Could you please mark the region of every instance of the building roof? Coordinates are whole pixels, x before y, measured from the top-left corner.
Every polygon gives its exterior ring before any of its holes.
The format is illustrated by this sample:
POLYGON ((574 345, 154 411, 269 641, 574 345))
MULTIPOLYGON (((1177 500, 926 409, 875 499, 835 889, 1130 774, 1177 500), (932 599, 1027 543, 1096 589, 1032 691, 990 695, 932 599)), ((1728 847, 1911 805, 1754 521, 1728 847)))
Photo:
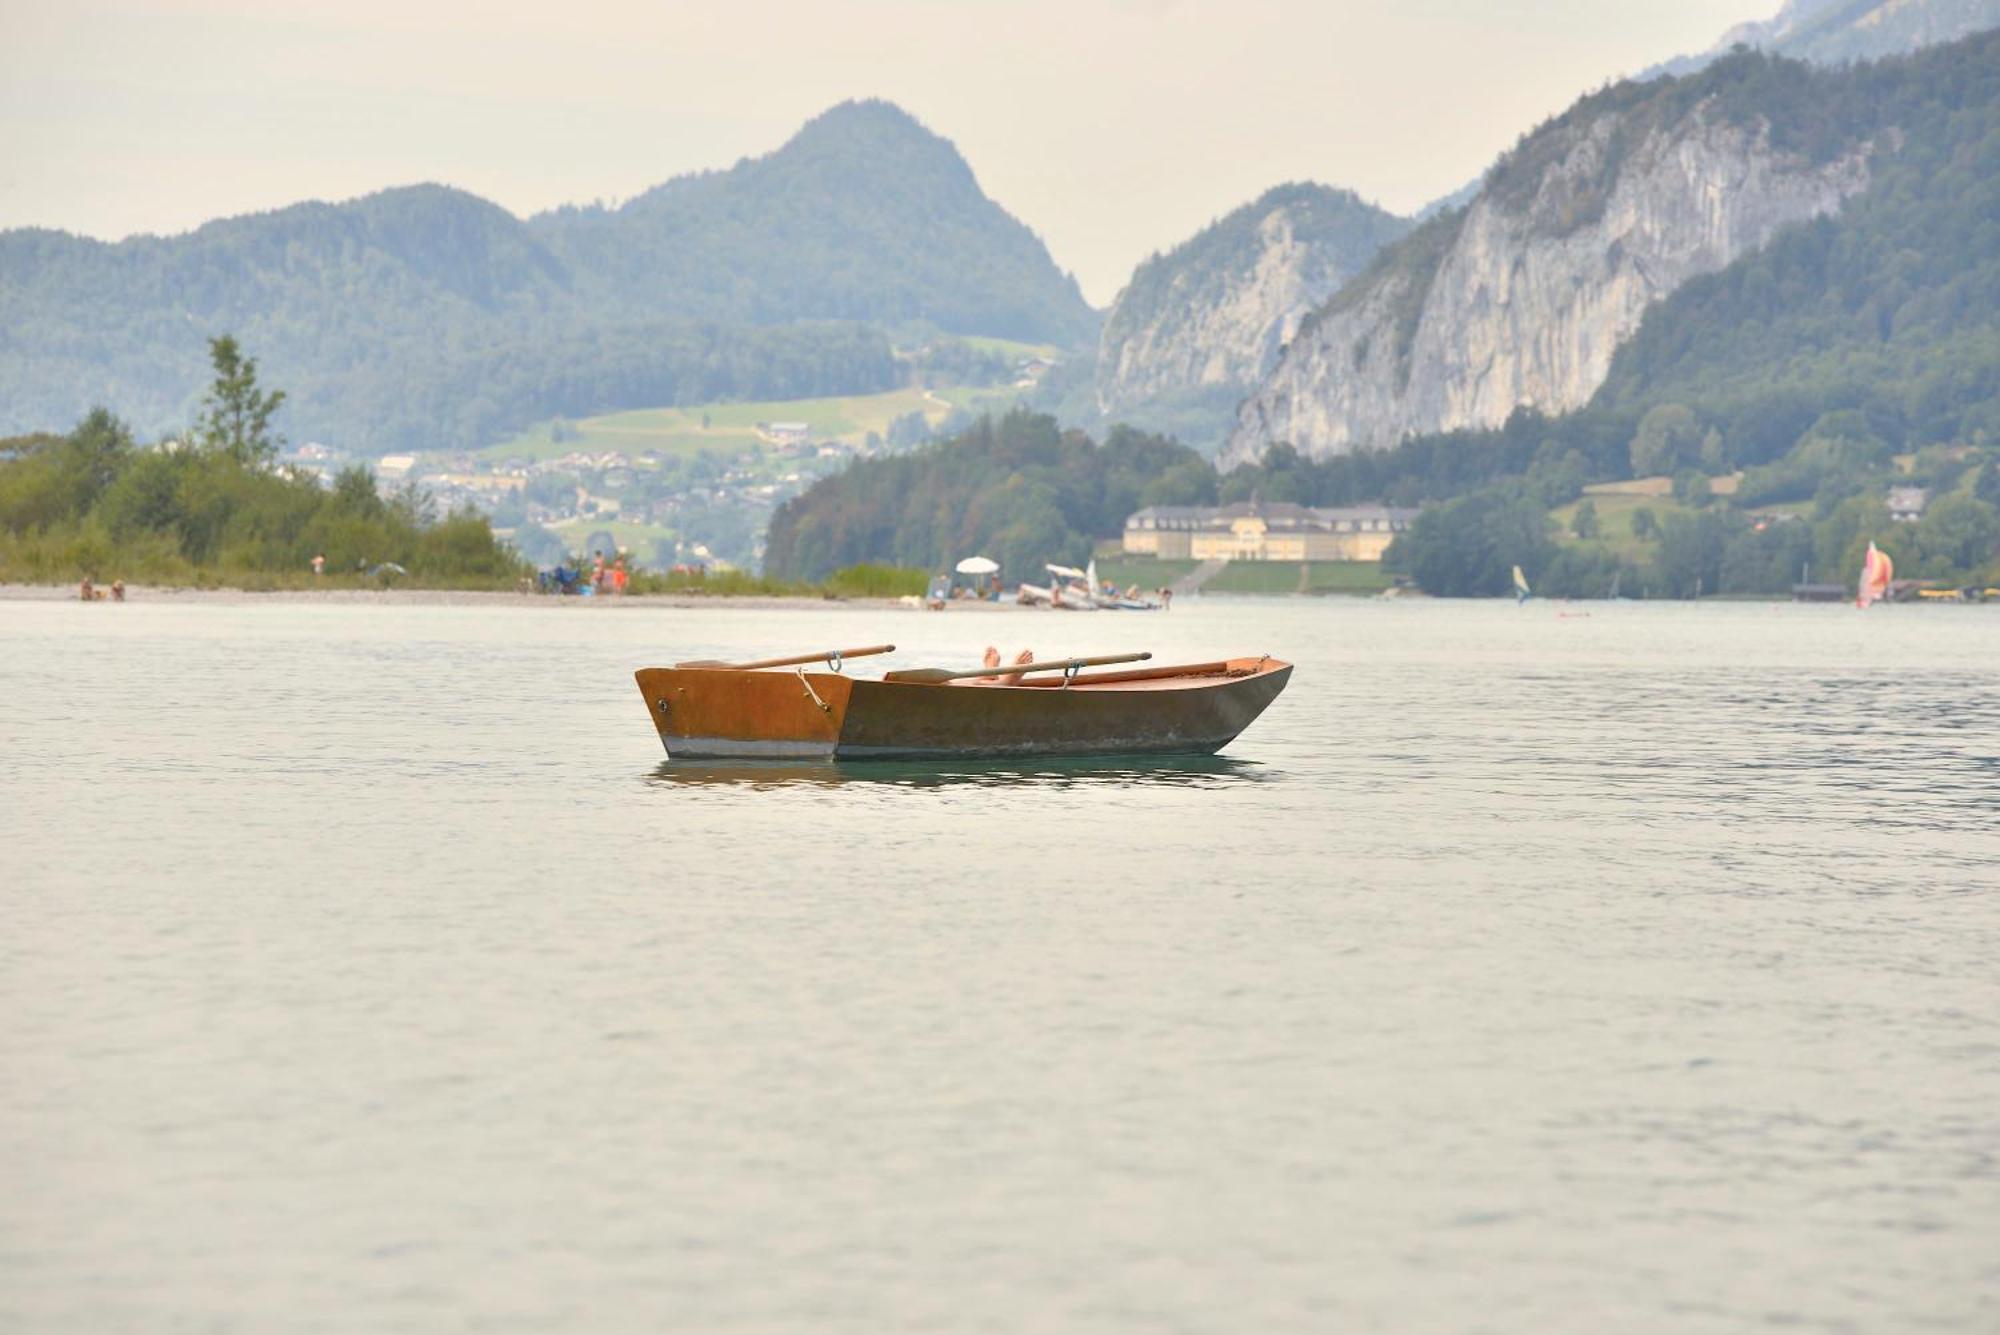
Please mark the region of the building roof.
POLYGON ((1126 519, 1126 528, 1226 529, 1240 519, 1259 518, 1269 531, 1325 530, 1364 521, 1389 521, 1391 528, 1404 528, 1419 511, 1371 504, 1353 506, 1312 508, 1289 502, 1248 501, 1217 507, 1189 506, 1152 506, 1139 510, 1126 519))

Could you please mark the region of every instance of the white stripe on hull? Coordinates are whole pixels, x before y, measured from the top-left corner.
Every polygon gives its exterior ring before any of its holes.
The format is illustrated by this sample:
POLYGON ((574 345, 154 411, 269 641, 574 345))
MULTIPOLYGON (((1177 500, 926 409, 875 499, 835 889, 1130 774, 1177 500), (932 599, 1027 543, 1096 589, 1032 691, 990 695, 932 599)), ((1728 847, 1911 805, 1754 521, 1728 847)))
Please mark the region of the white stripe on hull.
POLYGON ((793 740, 747 740, 715 737, 670 739, 662 733, 662 740, 671 759, 832 759, 836 743, 793 740))

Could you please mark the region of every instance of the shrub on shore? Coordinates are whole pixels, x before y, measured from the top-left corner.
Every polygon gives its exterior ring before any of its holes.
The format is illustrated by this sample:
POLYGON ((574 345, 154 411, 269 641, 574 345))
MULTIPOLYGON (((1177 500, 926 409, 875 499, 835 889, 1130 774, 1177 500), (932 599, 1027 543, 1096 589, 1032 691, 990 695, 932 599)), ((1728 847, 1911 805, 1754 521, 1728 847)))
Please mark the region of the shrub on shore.
POLYGON ((330 490, 313 477, 228 450, 197 445, 141 449, 121 422, 100 409, 68 434, 0 442, 0 581, 66 582, 85 578, 182 585, 226 584, 242 587, 252 577, 273 587, 312 587, 312 558, 324 556, 325 582, 373 586, 380 578, 370 573, 390 564, 403 567, 411 580, 438 587, 512 587, 526 571, 518 556, 494 536, 485 516, 465 510, 434 518, 423 496, 409 488, 384 498, 371 474, 359 467, 342 472, 330 490))

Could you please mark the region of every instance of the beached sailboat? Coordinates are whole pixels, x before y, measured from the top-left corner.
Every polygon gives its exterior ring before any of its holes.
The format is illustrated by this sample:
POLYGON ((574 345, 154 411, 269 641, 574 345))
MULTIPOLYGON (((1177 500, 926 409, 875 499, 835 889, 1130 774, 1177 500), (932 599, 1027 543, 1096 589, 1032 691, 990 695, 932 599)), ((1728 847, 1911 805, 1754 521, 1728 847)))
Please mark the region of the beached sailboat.
POLYGON ((1087 565, 1086 583, 1095 606, 1100 610, 1161 610, 1158 603, 1136 596, 1136 589, 1130 592, 1122 592, 1114 585, 1100 580, 1094 556, 1087 565))
POLYGON ((1880 551, 1871 540, 1866 552, 1857 585, 1856 607, 1864 609, 1887 597, 1894 577, 1893 563, 1888 554, 1880 551))
POLYGON ((1237 737, 1285 689, 1292 665, 1263 655, 1163 667, 1132 667, 1151 658, 1145 653, 1062 659, 1000 669, 905 669, 871 680, 845 674, 846 660, 894 651, 886 645, 733 664, 703 661, 639 670, 634 676, 668 756, 678 759, 878 759, 1211 754, 1237 737))
POLYGON ((1017 601, 1026 605, 1052 607, 1059 610, 1089 611, 1098 609, 1086 583, 1086 572, 1072 567, 1051 563, 1044 566, 1051 578, 1049 586, 1036 586, 1024 582, 1018 586, 1017 601))

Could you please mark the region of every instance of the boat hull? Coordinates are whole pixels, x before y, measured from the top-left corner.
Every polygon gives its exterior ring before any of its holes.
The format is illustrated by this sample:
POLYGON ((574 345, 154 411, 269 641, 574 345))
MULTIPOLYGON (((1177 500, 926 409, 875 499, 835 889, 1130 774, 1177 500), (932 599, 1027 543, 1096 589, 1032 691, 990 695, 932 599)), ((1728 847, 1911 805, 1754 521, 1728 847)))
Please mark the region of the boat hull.
POLYGON ((1155 678, 1114 673, 1072 684, 907 683, 852 679, 839 674, 655 668, 638 671, 637 682, 669 757, 692 759, 924 759, 1211 754, 1234 739, 1275 699, 1289 681, 1291 665, 1267 659, 1244 659, 1216 665, 1217 671, 1186 677, 1155 678))

